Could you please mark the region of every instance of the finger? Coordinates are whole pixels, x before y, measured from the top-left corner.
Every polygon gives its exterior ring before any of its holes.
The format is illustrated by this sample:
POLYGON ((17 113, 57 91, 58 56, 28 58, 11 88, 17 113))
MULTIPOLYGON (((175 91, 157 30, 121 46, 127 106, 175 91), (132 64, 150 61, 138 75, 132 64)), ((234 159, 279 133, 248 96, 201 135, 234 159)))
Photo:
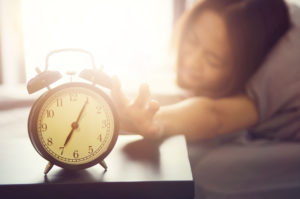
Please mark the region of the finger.
POLYGON ((132 135, 137 133, 133 133, 122 129, 119 130, 119 135, 132 135))
POLYGON ((112 79, 112 84, 111 95, 113 100, 117 106, 124 106, 128 104, 128 100, 126 96, 124 94, 122 90, 120 80, 115 76, 113 76, 112 79))
POLYGON ((159 110, 160 106, 158 102, 154 100, 151 100, 149 103, 149 105, 147 111, 147 116, 151 118, 152 118, 155 113, 159 110))
POLYGON ((150 95, 149 86, 146 84, 142 84, 140 87, 138 95, 134 101, 132 105, 132 106, 141 108, 146 106, 148 102, 150 95))

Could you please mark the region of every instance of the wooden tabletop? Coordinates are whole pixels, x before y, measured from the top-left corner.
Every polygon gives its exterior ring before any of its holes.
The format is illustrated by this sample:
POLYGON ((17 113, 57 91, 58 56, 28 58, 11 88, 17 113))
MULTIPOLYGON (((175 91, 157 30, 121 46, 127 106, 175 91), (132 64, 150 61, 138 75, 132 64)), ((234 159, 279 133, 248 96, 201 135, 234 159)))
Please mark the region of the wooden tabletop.
POLYGON ((75 171, 69 171, 56 166, 45 176, 43 171, 47 163, 35 150, 31 144, 27 131, 27 119, 30 108, 20 108, 18 109, 0 111, 0 134, 2 137, 0 140, 0 156, 1 160, 0 169, 0 199, 4 196, 12 198, 87 198, 160 198, 168 199, 193 198, 194 194, 194 188, 192 175, 187 152, 185 138, 182 136, 175 136, 159 141, 153 141, 145 140, 141 137, 136 135, 119 136, 117 143, 113 150, 105 160, 109 169, 105 172, 101 166, 97 165, 85 170, 75 171))

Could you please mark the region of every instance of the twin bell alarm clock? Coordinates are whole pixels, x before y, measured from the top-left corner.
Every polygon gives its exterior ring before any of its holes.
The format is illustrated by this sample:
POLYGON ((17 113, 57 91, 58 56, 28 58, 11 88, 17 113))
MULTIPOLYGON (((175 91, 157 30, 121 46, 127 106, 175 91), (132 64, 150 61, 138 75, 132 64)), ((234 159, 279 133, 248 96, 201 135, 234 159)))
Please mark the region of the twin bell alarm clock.
POLYGON ((95 66, 93 56, 87 51, 79 49, 61 49, 49 53, 46 58, 46 63, 44 71, 37 70, 38 74, 28 82, 27 87, 28 93, 31 94, 45 88, 48 89, 35 102, 31 109, 28 120, 28 131, 31 142, 35 149, 48 163, 44 172, 46 175, 54 165, 64 168, 74 170, 87 168, 99 164, 106 170, 107 166, 104 160, 112 150, 117 140, 118 134, 118 119, 116 111, 110 97, 103 91, 98 86, 111 88, 111 78, 100 70, 97 70, 95 66), (79 82, 68 82, 52 88, 49 86, 63 77, 58 71, 52 71, 48 70, 48 61, 50 56, 55 53, 65 52, 63 51, 75 51, 85 53, 89 55, 92 61, 93 69, 85 69, 78 76, 87 81, 79 82))

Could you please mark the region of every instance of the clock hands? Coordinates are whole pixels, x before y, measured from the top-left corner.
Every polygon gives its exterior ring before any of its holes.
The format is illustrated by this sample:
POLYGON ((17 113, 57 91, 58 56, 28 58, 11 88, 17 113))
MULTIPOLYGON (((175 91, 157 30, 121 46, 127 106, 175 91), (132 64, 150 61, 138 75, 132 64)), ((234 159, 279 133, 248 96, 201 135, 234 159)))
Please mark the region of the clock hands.
MULTIPOLYGON (((76 128, 73 127, 76 125, 73 125, 74 124, 77 124, 73 122, 72 124, 72 127, 72 128, 67 138, 66 139, 65 143, 64 144, 64 148, 66 146, 70 139, 73 133, 76 128)), ((78 123, 77 126, 78 128, 78 123)))
POLYGON ((81 117, 85 109, 87 104, 88 104, 88 99, 87 97, 86 101, 81 109, 81 110, 78 116, 76 121, 71 124, 71 128, 72 128, 68 135, 64 144, 64 148, 66 146, 70 139, 75 129, 76 130, 79 126, 79 124, 78 124, 81 117))
POLYGON ((87 98, 85 103, 82 108, 79 114, 75 123, 77 124, 77 129, 78 127, 78 123, 85 108, 88 103, 88 98, 87 98))

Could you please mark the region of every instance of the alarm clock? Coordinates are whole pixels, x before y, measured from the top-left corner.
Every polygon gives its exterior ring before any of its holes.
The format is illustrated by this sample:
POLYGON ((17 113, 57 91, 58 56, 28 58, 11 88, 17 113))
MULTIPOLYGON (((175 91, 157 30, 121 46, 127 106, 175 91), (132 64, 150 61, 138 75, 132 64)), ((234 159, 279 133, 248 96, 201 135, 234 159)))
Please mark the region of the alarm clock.
POLYGON ((48 162, 44 172, 46 175, 54 165, 71 170, 84 169, 99 164, 107 171, 107 166, 104 160, 112 150, 117 140, 119 127, 117 114, 111 99, 97 86, 102 86, 107 88, 111 88, 111 78, 101 70, 97 70, 94 63, 92 55, 87 51, 79 49, 62 49, 50 52, 46 58, 46 66, 43 72, 37 70, 38 75, 29 81, 27 85, 27 89, 29 94, 33 93, 47 87, 48 90, 36 100, 31 109, 28 120, 28 131, 31 142, 35 149, 48 162), (63 76, 57 71, 48 71, 48 62, 50 55, 66 51, 76 51, 85 53, 89 55, 92 61, 93 68, 84 70, 80 73, 79 77, 89 81, 91 83, 79 82, 72 82, 66 83, 50 89, 50 85, 58 80, 63 76))

